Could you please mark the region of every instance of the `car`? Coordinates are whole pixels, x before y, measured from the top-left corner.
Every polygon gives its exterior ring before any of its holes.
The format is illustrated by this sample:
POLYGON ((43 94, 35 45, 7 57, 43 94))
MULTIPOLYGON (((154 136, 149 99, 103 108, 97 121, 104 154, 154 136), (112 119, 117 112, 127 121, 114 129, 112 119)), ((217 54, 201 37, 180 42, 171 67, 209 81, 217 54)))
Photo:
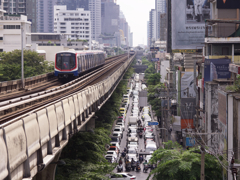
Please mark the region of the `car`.
POLYGON ((106 155, 105 158, 107 160, 111 163, 116 163, 117 161, 117 159, 114 159, 116 158, 110 155, 106 155))
POLYGON ((139 112, 139 110, 138 106, 133 106, 132 108, 132 112, 135 110, 139 112))
POLYGON ((128 129, 132 128, 137 129, 138 128, 136 124, 129 124, 128 129))
POLYGON ((135 106, 139 106, 139 103, 137 102, 133 102, 132 105, 135 106))
POLYGON ((122 120, 124 122, 125 121, 125 117, 123 116, 119 116, 117 120, 122 120))
POLYGON ((145 128, 145 132, 153 132, 153 128, 150 126, 146 126, 145 128))
POLYGON ((137 114, 135 113, 139 114, 139 110, 134 110, 136 109, 132 110, 132 113, 134 113, 137 114))
POLYGON ((138 149, 138 144, 137 143, 135 144, 128 144, 127 146, 128 150, 130 148, 138 149))
POLYGON ((113 128, 113 133, 116 132, 121 132, 122 134, 123 129, 121 127, 117 127, 115 126, 114 130, 113 128))
POLYGON ((145 160, 147 160, 147 163, 149 163, 149 161, 152 157, 152 155, 146 155, 145 160))
POLYGON ((114 138, 112 135, 111 140, 111 142, 118 142, 120 144, 121 141, 119 137, 114 136, 114 138))
POLYGON ((117 146, 110 146, 108 150, 111 151, 115 151, 118 155, 120 152, 120 151, 117 146))
POLYGON ((112 137, 117 137, 121 139, 123 137, 123 133, 121 132, 113 132, 112 135, 112 137))
POLYGON ((111 175, 111 179, 114 180, 136 180, 136 176, 132 175, 128 173, 118 173, 111 175))
POLYGON ((139 92, 137 90, 133 90, 133 95, 139 95, 139 92))
POLYGON ((147 139, 151 139, 155 140, 155 135, 152 133, 146 133, 144 136, 145 141, 147 139))
POLYGON ((137 133, 132 133, 128 135, 128 141, 131 141, 138 142, 138 140, 137 133))
POLYGON ((119 150, 120 152, 120 146, 118 142, 110 142, 110 146, 116 146, 119 150))
POLYGON ((128 133, 129 134, 133 133, 136 134, 137 132, 137 128, 129 128, 128 133))
POLYGON ((147 139, 145 143, 145 147, 146 146, 150 144, 155 144, 156 146, 156 142, 152 139, 147 139))
POLYGON ((116 128, 120 128, 122 132, 123 130, 124 132, 125 127, 124 129, 124 125, 120 124, 116 124, 115 127, 116 128))
POLYGON ((145 150, 145 152, 149 152, 153 151, 154 152, 157 148, 156 144, 147 144, 145 150))
POLYGON ((134 99, 133 102, 138 102, 138 99, 134 99))
POLYGON ((137 154, 137 149, 134 148, 132 147, 128 149, 127 153, 130 154, 137 154))

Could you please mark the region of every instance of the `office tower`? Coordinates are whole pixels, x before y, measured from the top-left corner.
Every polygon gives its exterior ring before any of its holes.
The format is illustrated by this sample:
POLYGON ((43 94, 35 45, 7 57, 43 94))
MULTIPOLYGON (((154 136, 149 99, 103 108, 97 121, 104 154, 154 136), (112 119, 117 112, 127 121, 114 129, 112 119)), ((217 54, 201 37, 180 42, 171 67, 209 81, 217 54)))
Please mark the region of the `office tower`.
POLYGON ((81 8, 77 8, 77 10, 67 10, 67 6, 61 5, 63 6, 54 6, 54 33, 72 34, 70 39, 88 40, 89 42, 91 39, 91 30, 90 11, 85 11, 85 10, 81 8))
POLYGON ((160 30, 161 32, 160 26, 161 22, 159 21, 161 21, 160 16, 161 14, 166 13, 166 0, 155 0, 155 5, 156 15, 157 23, 157 27, 156 32, 157 30, 157 37, 155 38, 160 39, 160 30))
POLYGON ((150 44, 148 45, 151 45, 153 39, 155 42, 157 39, 157 20, 156 11, 157 10, 153 9, 149 12, 149 36, 150 44))

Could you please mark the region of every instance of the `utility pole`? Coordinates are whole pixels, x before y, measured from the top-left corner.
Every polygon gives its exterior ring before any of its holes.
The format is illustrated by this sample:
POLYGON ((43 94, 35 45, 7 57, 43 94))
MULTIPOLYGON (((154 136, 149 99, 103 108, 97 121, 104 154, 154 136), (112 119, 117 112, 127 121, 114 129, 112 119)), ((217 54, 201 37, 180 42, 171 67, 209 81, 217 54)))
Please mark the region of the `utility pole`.
POLYGON ((205 150, 203 146, 201 146, 201 180, 205 180, 205 150))
POLYGON ((167 89, 167 98, 168 96, 167 101, 167 105, 168 105, 167 109, 168 107, 167 111, 166 126, 167 126, 166 129, 168 129, 167 133, 168 139, 168 140, 172 140, 171 139, 169 131, 169 128, 170 114, 170 105, 169 101, 170 103, 169 89, 168 87, 167 89))
POLYGON ((22 85, 22 89, 25 89, 25 85, 24 74, 24 54, 23 47, 24 49, 23 45, 23 41, 24 37, 23 39, 24 28, 23 30, 24 26, 23 28, 24 23, 21 23, 21 75, 22 85))

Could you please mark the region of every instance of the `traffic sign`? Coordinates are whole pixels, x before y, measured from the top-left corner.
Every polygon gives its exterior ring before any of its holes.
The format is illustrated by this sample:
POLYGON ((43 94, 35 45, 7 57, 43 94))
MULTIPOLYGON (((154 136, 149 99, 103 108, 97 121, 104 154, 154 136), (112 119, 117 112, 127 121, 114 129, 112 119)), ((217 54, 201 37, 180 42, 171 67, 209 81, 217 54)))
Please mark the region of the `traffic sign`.
POLYGON ((160 123, 156 122, 153 122, 149 121, 148 124, 149 126, 154 125, 158 125, 160 123))
POLYGON ((186 137, 186 146, 194 146, 195 144, 195 139, 188 137, 186 137))
POLYGON ((151 61, 155 62, 159 61, 159 58, 155 58, 151 59, 151 61))

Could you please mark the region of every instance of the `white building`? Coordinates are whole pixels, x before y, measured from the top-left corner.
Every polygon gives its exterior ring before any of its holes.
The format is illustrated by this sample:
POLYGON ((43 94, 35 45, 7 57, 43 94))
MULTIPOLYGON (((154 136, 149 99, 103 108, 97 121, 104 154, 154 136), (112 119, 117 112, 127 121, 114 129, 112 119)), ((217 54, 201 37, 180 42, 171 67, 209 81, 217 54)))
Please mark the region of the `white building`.
POLYGON ((89 0, 89 10, 91 13, 91 29, 92 39, 94 40, 98 40, 99 35, 100 37, 101 31, 101 0, 89 0))
POLYGON ((67 10, 67 6, 63 5, 65 6, 54 6, 54 33, 69 34, 69 38, 75 40, 77 39, 82 40, 86 40, 91 41, 91 28, 90 11, 84 11, 84 9, 80 8, 76 10, 67 10))
POLYGON ((0 9, 0 52, 7 52, 12 51, 16 49, 21 49, 22 40, 23 38, 23 48, 26 49, 31 49, 31 22, 27 21, 27 16, 21 15, 20 17, 18 16, 5 16, 2 14, 6 12, 5 11, 0 9), (21 26, 23 29, 23 33, 22 35, 21 26))

